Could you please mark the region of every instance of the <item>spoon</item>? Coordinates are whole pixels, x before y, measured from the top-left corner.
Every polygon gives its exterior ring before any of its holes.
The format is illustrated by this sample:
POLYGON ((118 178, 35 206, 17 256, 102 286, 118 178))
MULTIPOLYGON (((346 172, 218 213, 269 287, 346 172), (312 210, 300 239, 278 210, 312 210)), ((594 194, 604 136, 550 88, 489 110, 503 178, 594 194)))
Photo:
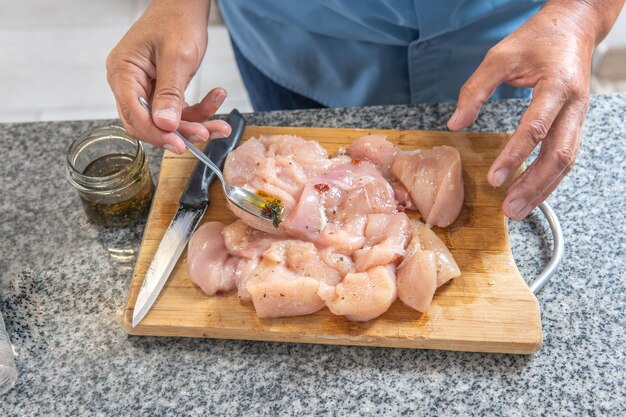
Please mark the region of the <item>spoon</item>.
MULTIPOLYGON (((276 201, 268 201, 240 187, 232 186, 227 183, 220 169, 201 151, 195 146, 176 129, 172 132, 182 139, 188 150, 197 158, 214 172, 220 181, 226 198, 232 203, 244 211, 266 221, 272 221, 274 227, 278 228, 282 220, 283 207, 276 201)), ((151 110, 150 104, 143 97, 139 97, 139 102, 150 114, 151 110)))

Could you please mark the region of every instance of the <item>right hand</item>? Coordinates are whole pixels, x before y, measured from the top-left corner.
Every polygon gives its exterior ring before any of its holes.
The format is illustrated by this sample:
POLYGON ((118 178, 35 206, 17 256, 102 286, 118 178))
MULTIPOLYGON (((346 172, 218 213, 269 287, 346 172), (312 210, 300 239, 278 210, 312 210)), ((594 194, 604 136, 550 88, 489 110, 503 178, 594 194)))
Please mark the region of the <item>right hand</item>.
POLYGON ((207 47, 207 27, 210 1, 194 0, 182 3, 177 0, 158 0, 153 2, 107 57, 107 79, 114 94, 120 119, 131 136, 139 138, 156 146, 161 146, 180 155, 186 150, 184 142, 172 132, 177 129, 192 141, 199 141, 228 136, 232 131, 226 122, 219 120, 205 121, 215 113, 226 97, 226 91, 221 88, 212 89, 198 104, 189 107, 184 100, 184 91, 200 64, 207 47), (137 100, 141 96, 151 102, 152 116, 147 112, 137 100))

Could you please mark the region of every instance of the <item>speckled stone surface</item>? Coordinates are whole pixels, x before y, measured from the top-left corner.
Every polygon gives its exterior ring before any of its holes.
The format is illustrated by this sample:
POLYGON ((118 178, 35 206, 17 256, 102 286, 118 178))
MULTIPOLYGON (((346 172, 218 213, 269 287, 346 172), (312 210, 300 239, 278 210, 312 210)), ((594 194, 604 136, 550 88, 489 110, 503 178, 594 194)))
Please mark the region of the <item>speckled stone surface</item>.
MULTIPOLYGON (((556 278, 539 294, 545 343, 538 354, 527 356, 216 340, 140 337, 126 336, 119 323, 144 225, 114 231, 86 222, 77 195, 64 177, 64 157, 71 138, 103 121, 0 125, 2 160, 0 167, 0 306, 15 348, 20 376, 16 387, 0 400, 0 415, 193 415, 241 416, 246 415, 437 415, 516 416, 543 415, 626 416, 625 353, 626 259, 626 95, 594 96, 584 130, 583 145, 575 170, 549 200, 562 221, 566 242, 566 258, 556 278)), ((411 129, 443 129, 453 107, 446 105, 266 113, 247 116, 250 124, 411 129)), ((540 214, 534 212, 528 221, 511 224, 511 241, 520 272, 529 280, 539 272, 550 255, 549 231, 540 214)), ((506 101, 487 104, 473 130, 512 131, 524 108, 524 101, 506 101)), ((160 152, 150 148, 152 170, 156 177, 160 152)))

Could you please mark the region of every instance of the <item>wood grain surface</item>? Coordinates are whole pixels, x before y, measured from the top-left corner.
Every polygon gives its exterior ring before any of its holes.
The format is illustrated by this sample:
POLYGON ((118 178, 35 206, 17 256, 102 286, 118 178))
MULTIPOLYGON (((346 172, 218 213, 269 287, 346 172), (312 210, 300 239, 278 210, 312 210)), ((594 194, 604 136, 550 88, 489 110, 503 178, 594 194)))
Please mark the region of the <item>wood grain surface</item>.
MULTIPOLYGON (((157 247, 177 208, 184 186, 196 163, 195 158, 189 153, 179 156, 166 151, 162 162, 160 176, 132 280, 122 326, 128 333, 136 335, 177 336, 331 344, 517 353, 536 353, 542 342, 540 312, 538 302, 518 272, 509 246, 507 223, 501 209, 504 191, 490 186, 486 180, 487 170, 508 134, 480 133, 248 126, 243 139, 274 134, 292 134, 319 141, 331 154, 360 136, 369 133, 382 133, 403 149, 425 148, 444 144, 456 147, 461 154, 466 195, 464 206, 457 221, 445 229, 434 228, 436 232, 449 247, 463 274, 437 290, 430 310, 424 314, 408 308, 398 299, 385 314, 369 322, 357 323, 332 314, 326 308, 312 315, 273 319, 259 319, 251 305, 239 303, 235 292, 208 297, 189 280, 185 252, 182 256, 159 297, 143 321, 135 328, 131 327, 133 308, 140 286, 157 247)), ((210 191, 212 202, 202 221, 233 222, 235 218, 226 207, 221 188, 215 182, 210 191)), ((411 212, 410 216, 419 218, 419 214, 411 212)))

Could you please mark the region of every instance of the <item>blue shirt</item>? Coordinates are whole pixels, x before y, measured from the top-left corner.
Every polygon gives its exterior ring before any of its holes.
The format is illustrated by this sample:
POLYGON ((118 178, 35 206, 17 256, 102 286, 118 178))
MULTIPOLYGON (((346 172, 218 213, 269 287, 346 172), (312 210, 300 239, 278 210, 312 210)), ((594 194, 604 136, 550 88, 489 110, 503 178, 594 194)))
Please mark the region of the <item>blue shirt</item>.
MULTIPOLYGON (((489 48, 516 29, 541 7, 543 1, 521 0, 261 0, 227 0, 220 2, 220 8, 232 38, 246 58, 268 77, 284 87, 331 107, 345 107, 384 104, 406 104, 455 101, 461 87, 478 66, 489 48)), ((492 98, 528 97, 530 90, 501 85, 492 98)))

